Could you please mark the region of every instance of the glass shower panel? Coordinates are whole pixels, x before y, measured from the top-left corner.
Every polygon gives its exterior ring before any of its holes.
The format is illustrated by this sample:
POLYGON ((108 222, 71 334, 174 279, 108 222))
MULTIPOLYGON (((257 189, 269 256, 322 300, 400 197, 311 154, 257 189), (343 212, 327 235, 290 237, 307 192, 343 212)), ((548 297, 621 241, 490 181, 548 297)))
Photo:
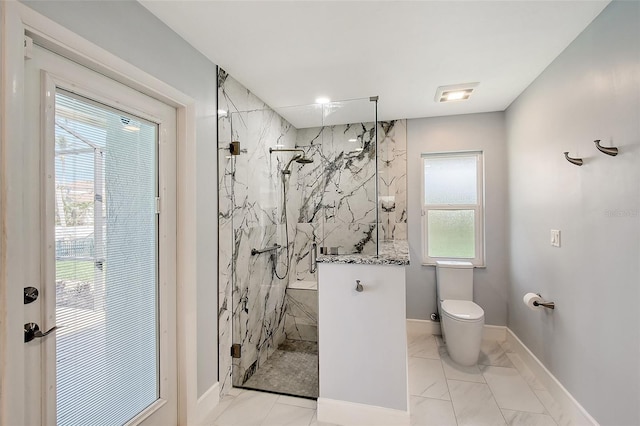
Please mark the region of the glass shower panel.
POLYGON ((379 238, 379 242, 406 241, 407 237, 407 191, 406 172, 407 156, 406 133, 406 120, 378 121, 377 143, 378 149, 377 155, 378 162, 379 238))
POLYGON ((220 330, 220 374, 223 391, 231 385, 313 398, 318 396, 317 317, 316 273, 312 258, 314 244, 342 254, 351 253, 376 254, 377 229, 376 192, 376 103, 367 99, 271 109, 220 69, 218 99, 219 112, 218 131, 220 266, 219 326, 220 330))
POLYGON ((234 386, 251 387, 248 382, 284 339, 284 317, 285 291, 291 269, 295 231, 291 227, 298 209, 294 199, 286 200, 291 189, 290 176, 281 172, 288 169, 293 172, 293 165, 288 163, 295 153, 286 150, 294 148, 295 140, 291 135, 293 128, 283 122, 280 116, 268 108, 257 108, 244 111, 233 111, 228 114, 228 120, 222 130, 227 132, 229 141, 219 147, 225 158, 224 166, 226 175, 221 181, 226 193, 225 202, 224 230, 231 243, 226 247, 232 251, 229 265, 225 270, 230 281, 232 321, 231 345, 236 348, 232 362, 232 382, 234 386))
POLYGON ((280 108, 275 109, 297 128, 296 147, 304 151, 304 157, 314 160, 312 164, 296 167, 297 177, 295 184, 297 191, 292 197, 299 197, 300 208, 297 215, 295 248, 296 276, 297 281, 312 281, 316 279, 310 260, 313 242, 318 246, 318 251, 333 254, 377 254, 378 225, 376 168, 376 103, 367 98, 353 100, 280 108))
POLYGON ((367 98, 325 104, 323 109, 322 156, 324 176, 324 190, 322 204, 322 245, 329 254, 377 254, 378 225, 377 198, 377 158, 376 103, 367 98))

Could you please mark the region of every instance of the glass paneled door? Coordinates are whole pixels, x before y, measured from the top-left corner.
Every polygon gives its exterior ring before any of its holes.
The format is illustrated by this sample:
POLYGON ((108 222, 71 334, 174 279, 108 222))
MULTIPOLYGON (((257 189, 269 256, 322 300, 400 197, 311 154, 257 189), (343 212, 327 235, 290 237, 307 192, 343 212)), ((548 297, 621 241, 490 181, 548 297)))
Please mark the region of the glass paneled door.
POLYGON ((25 342, 29 367, 25 373, 28 393, 44 392, 42 405, 25 416, 30 424, 87 425, 119 425, 131 423, 177 424, 177 389, 175 326, 175 193, 175 109, 36 46, 33 59, 26 61, 28 103, 43 106, 38 110, 26 108, 42 122, 42 132, 28 130, 30 144, 40 145, 39 167, 28 168, 33 174, 40 173, 39 201, 35 196, 33 205, 40 205, 39 223, 33 222, 41 232, 31 238, 43 248, 37 261, 41 267, 42 287, 40 304, 27 315, 43 334, 53 329, 50 334, 25 342))
POLYGON ((153 403, 159 396, 158 386, 157 267, 157 217, 156 213, 157 179, 156 155, 157 125, 104 107, 88 100, 58 89, 55 98, 55 170, 56 324, 66 324, 56 334, 56 356, 57 424, 89 424, 95 419, 101 419, 110 424, 122 424, 153 403), (136 324, 148 324, 142 334, 136 324))

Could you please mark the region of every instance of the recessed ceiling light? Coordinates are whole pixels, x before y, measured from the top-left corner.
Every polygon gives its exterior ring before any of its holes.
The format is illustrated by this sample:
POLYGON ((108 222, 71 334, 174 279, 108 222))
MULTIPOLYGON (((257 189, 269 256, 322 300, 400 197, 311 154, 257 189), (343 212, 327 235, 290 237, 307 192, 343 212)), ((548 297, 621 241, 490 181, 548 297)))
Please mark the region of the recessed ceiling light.
MULTIPOLYGON (((444 92, 443 94, 443 98, 446 98, 446 101, 460 100, 467 99, 470 95, 472 91, 472 89, 467 89, 469 90, 460 91, 456 91, 444 92)), ((441 100, 442 102, 442 97, 441 100)))
POLYGON ((469 99, 475 88, 480 83, 465 83, 467 84, 462 84, 445 86, 441 86, 437 88, 435 99, 436 102, 441 102, 460 101, 469 99))
POLYGON ((320 104, 325 104, 330 102, 330 99, 325 97, 320 97, 315 100, 315 103, 320 104))

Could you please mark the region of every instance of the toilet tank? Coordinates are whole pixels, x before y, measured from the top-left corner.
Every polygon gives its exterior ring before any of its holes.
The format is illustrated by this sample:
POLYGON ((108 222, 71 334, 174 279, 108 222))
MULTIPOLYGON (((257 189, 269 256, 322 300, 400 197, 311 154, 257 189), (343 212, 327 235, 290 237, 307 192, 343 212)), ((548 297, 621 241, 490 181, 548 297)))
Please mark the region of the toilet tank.
POLYGON ((436 280, 438 300, 466 300, 473 301, 473 266, 470 262, 454 261, 438 261, 436 264, 436 280))

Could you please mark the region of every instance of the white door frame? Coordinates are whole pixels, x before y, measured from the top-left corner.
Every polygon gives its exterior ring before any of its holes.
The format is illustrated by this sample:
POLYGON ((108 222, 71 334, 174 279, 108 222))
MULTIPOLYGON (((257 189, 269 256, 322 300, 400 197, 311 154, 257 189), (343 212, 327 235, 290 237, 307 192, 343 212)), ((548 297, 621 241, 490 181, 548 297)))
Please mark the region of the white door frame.
POLYGON ((197 423, 197 334, 193 325, 196 321, 196 264, 195 175, 196 167, 195 144, 195 101, 190 97, 16 1, 0 1, 0 49, 2 85, 0 89, 0 121, 2 132, 0 136, 0 425, 22 425, 27 402, 23 377, 25 365, 23 359, 24 352, 23 331, 24 317, 22 288, 35 283, 25 283, 21 271, 26 249, 21 241, 22 228, 14 226, 21 223, 21 197, 26 183, 22 178, 20 167, 24 153, 20 142, 23 138, 24 52, 21 41, 26 31, 48 48, 70 59, 176 108, 178 125, 177 196, 178 203, 177 236, 177 335, 178 357, 178 424, 193 424, 197 423))
MULTIPOLYGON (((55 258, 55 227, 54 223, 55 175, 54 157, 55 153, 55 138, 56 94, 58 89, 67 90, 75 94, 149 121, 158 125, 156 154, 157 168, 157 195, 161 201, 157 232, 158 256, 158 311, 159 353, 167 356, 159 356, 159 394, 157 400, 128 421, 126 425, 135 425, 155 415, 153 422, 164 424, 169 415, 173 416, 171 404, 177 404, 175 321, 176 317, 175 290, 176 258, 176 164, 175 109, 140 94, 98 74, 48 52, 42 48, 34 46, 34 58, 39 58, 37 65, 41 65, 40 74, 40 121, 44 126, 41 143, 42 154, 40 163, 44 173, 40 194, 42 230, 44 230, 41 261, 42 265, 41 304, 44 308, 38 324, 47 331, 60 319, 56 317, 56 299, 46 293, 52 289, 56 277, 55 258), (160 409, 168 402, 167 407, 160 409)), ((56 393, 56 338, 48 338, 38 342, 42 355, 40 368, 33 368, 33 375, 44 375, 43 385, 42 424, 56 425, 56 399, 50 396, 56 393)), ((25 100, 26 116, 30 117, 32 100, 25 100)), ((38 410, 26 410, 26 417, 38 410)), ((32 368, 26 365, 28 373, 32 368)), ((34 381, 27 380, 27 386, 34 381)))

